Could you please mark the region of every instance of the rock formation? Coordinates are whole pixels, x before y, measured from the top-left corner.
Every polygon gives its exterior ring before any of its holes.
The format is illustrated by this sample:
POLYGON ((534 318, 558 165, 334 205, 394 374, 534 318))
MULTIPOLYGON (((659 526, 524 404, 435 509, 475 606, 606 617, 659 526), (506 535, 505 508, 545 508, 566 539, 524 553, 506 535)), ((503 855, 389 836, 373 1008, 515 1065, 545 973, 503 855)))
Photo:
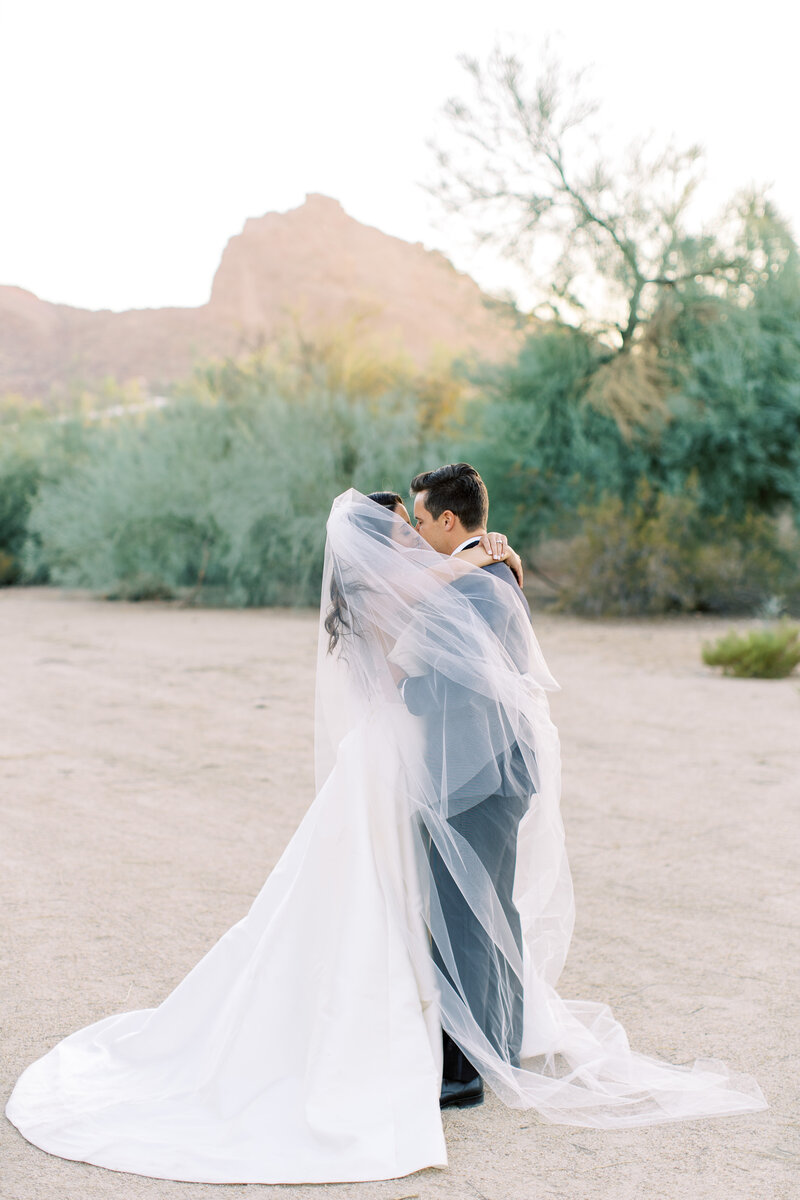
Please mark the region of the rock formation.
POLYGON ((209 302, 201 307, 133 310, 124 312, 92 311, 48 303, 17 287, 0 287, 0 392, 42 397, 71 383, 90 384, 111 376, 121 382, 137 379, 153 391, 188 373, 197 362, 214 357, 233 355, 277 338, 292 323, 308 333, 321 326, 328 328, 357 318, 366 335, 391 347, 403 348, 421 365, 439 348, 497 358, 511 350, 515 336, 470 277, 457 271, 442 254, 382 233, 349 217, 336 200, 310 194, 298 209, 247 220, 242 233, 229 240, 215 276, 209 302))

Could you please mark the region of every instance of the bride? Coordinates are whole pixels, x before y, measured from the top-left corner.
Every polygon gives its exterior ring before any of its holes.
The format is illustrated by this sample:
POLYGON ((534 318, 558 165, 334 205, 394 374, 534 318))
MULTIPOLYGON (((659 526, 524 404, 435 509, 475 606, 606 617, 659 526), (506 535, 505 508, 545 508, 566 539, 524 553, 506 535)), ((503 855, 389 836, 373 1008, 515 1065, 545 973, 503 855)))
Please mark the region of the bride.
POLYGON ((765 1108, 759 1086, 711 1061, 680 1069, 634 1052, 606 1005, 561 999, 555 989, 571 935, 574 907, 559 809, 559 748, 545 693, 554 687, 516 589, 479 567, 490 560, 480 549, 447 559, 414 532, 401 505, 382 504, 351 490, 336 499, 328 521, 317 673, 316 758, 318 795, 251 908, 157 1008, 111 1016, 64 1039, 22 1074, 7 1105, 6 1114, 28 1140, 50 1153, 123 1171, 175 1180, 238 1183, 326 1183, 386 1179, 447 1163, 440 1109, 443 1028, 506 1105, 535 1109, 549 1121, 608 1129, 765 1108), (481 796, 500 795, 511 771, 525 799, 518 820, 513 897, 500 895, 467 830, 481 796), (480 936, 485 986, 479 999, 452 935, 453 889, 480 936), (398 682, 429 674, 440 691, 439 736, 405 705, 398 682), (511 1034, 521 1012, 521 1041, 511 1034))

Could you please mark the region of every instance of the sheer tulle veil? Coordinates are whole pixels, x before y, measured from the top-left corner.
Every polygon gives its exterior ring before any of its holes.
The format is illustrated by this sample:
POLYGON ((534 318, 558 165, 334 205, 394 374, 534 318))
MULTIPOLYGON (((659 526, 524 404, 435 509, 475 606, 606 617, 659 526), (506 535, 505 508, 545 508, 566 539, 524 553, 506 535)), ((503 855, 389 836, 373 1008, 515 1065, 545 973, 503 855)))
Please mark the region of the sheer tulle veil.
POLYGON ((575 910, 560 809, 560 753, 557 733, 549 714, 547 691, 556 688, 515 587, 489 573, 433 551, 404 520, 352 489, 336 499, 330 514, 322 589, 316 712, 317 787, 328 777, 342 741, 368 729, 370 739, 385 739, 386 761, 402 761, 396 788, 397 819, 403 824, 416 879, 406 881, 414 912, 409 914, 409 952, 418 958, 426 952, 438 987, 441 1022, 506 1105, 533 1108, 552 1122, 607 1128, 756 1110, 767 1106, 756 1082, 747 1076, 732 1076, 721 1063, 708 1060, 680 1068, 630 1050, 625 1032, 605 1004, 561 999, 556 988, 570 942, 575 910), (488 796, 522 808, 517 816, 513 900, 517 923, 469 825, 488 796), (448 915, 454 905, 443 889, 456 887, 480 935, 490 984, 477 1000, 474 983, 467 979, 448 915), (424 682, 428 704, 408 705, 398 684, 404 678, 424 682), (521 1044, 510 1035, 519 998, 522 1002, 521 1044))

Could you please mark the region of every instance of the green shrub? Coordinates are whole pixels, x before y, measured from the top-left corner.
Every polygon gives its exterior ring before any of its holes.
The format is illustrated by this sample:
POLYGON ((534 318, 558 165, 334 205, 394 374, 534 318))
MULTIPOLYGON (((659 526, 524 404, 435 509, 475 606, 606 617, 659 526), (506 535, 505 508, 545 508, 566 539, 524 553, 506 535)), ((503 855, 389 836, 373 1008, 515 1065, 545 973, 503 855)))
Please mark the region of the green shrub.
MULTIPOLYGON (((363 491, 404 488, 419 466, 423 443, 432 451, 421 423, 419 397, 408 391, 373 397, 347 395, 314 380, 294 388, 262 367, 228 365, 201 375, 182 397, 162 409, 107 426, 78 470, 41 485, 31 510, 25 562, 29 573, 45 570, 56 584, 87 587, 112 597, 149 598, 172 596, 224 605, 313 604, 319 600, 326 519, 333 497, 352 485, 363 491)), ((446 453, 442 446, 433 444, 433 460, 446 453)))
POLYGON ((574 534, 578 506, 591 500, 600 490, 619 491, 622 463, 630 454, 615 420, 586 402, 586 393, 602 359, 602 349, 593 337, 569 327, 545 323, 524 341, 516 358, 508 363, 487 367, 475 379, 480 396, 471 405, 463 455, 478 467, 490 491, 492 526, 505 531, 518 546, 525 546, 545 535, 574 534))
POLYGON ((586 615, 653 615, 674 612, 754 612, 771 597, 789 592, 797 577, 798 539, 793 532, 782 534, 776 522, 767 516, 750 514, 737 522, 701 515, 696 485, 681 494, 657 493, 643 480, 639 485, 634 503, 626 507, 619 497, 607 497, 594 507, 580 509, 584 530, 571 544, 569 575, 557 606, 586 615))
POLYGON ((8 439, 3 441, 0 451, 0 586, 14 584, 20 580, 22 573, 21 554, 26 535, 29 512, 40 481, 41 467, 36 458, 31 455, 29 447, 19 444, 18 439, 8 439))
POLYGON ((783 678, 789 675, 800 662, 800 627, 783 623, 776 628, 753 630, 743 636, 730 632, 713 644, 705 644, 702 653, 704 663, 709 666, 722 668, 724 674, 741 678, 783 678))
POLYGON ((700 480, 703 511, 741 518, 748 512, 775 514, 790 508, 800 525, 800 260, 793 245, 784 263, 772 263, 747 297, 701 298, 697 304, 685 303, 661 349, 677 365, 676 389, 669 402, 671 419, 663 429, 657 454, 646 474, 657 487, 673 488, 694 472, 700 480))
POLYGON ((678 495, 694 481, 697 502, 706 518, 745 522, 752 513, 774 517, 789 511, 800 528, 800 260, 788 230, 778 221, 775 246, 758 252, 764 268, 743 287, 710 292, 706 281, 686 280, 663 299, 628 351, 615 355, 591 330, 561 326, 554 320, 536 324, 512 361, 485 369, 477 381, 481 395, 469 418, 474 440, 465 453, 478 464, 493 496, 493 521, 523 547, 543 538, 574 536, 576 511, 607 495, 619 496, 626 508, 633 503, 638 479, 646 477, 654 491, 678 495))
POLYGON ((26 568, 26 544, 30 538, 29 522, 39 489, 44 482, 54 483, 63 479, 85 456, 95 430, 84 427, 80 421, 67 418, 53 420, 39 410, 33 409, 29 414, 13 410, 3 413, 7 420, 0 422, 0 586, 26 582, 46 582, 48 577, 44 563, 32 574, 26 568))

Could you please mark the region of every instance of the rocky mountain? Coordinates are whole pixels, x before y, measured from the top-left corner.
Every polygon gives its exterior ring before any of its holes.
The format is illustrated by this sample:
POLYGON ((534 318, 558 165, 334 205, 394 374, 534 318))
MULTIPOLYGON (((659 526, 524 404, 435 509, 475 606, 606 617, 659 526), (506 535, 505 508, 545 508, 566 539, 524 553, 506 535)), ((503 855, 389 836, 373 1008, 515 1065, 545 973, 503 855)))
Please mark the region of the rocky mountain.
POLYGON ((388 235, 351 219, 336 200, 312 193, 299 208, 248 220, 242 232, 229 240, 213 281, 209 303, 200 307, 133 310, 123 312, 91 311, 46 302, 18 287, 0 286, 0 392, 42 397, 72 382, 88 384, 110 376, 122 382, 137 378, 152 391, 188 373, 199 360, 240 353, 278 337, 292 324, 307 333, 357 318, 364 334, 391 347, 402 347, 421 365, 439 348, 497 358, 511 350, 515 336, 496 308, 488 307, 475 281, 456 270, 442 254, 388 235))

